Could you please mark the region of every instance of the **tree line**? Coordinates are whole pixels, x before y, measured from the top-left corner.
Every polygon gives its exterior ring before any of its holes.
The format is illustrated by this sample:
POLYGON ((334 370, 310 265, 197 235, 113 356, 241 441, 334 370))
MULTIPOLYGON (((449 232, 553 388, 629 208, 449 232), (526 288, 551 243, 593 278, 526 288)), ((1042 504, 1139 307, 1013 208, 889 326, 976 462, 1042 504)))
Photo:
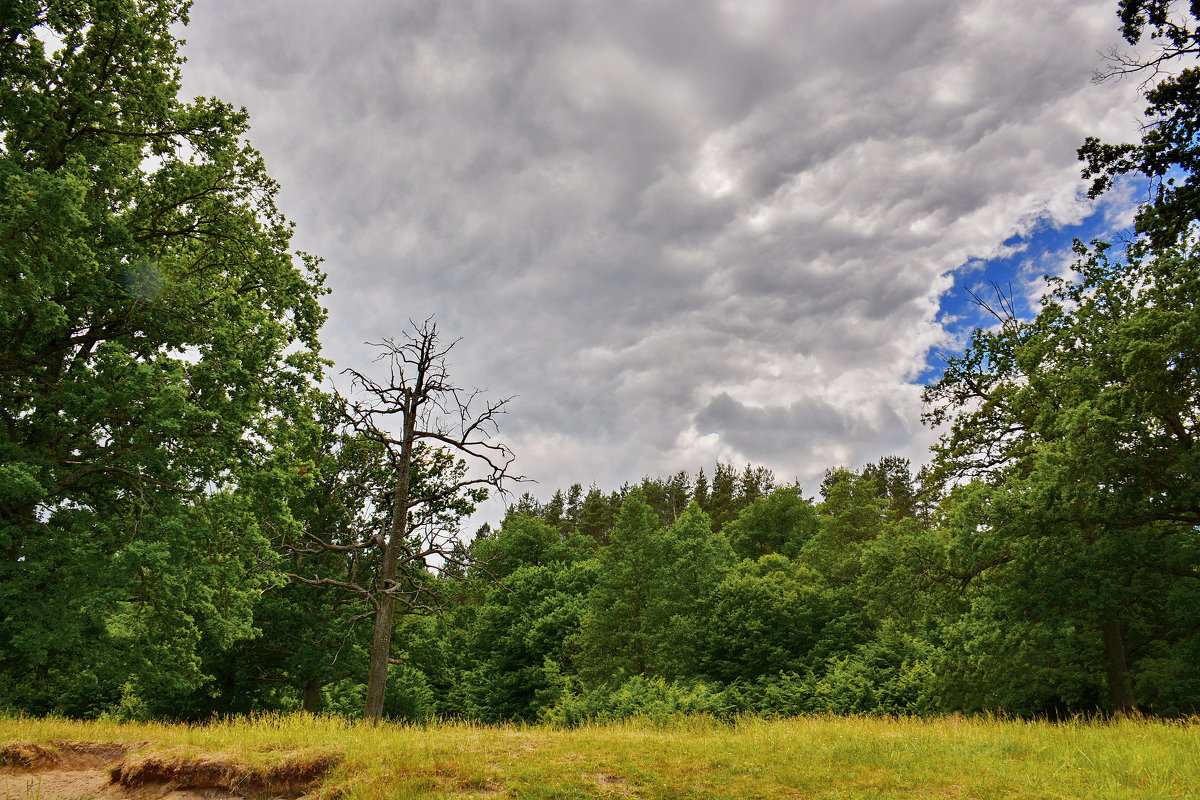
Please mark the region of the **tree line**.
POLYGON ((1038 313, 1023 318, 1005 297, 978 300, 993 316, 926 390, 927 420, 945 433, 917 476, 905 460, 887 456, 860 469, 831 468, 813 496, 752 465, 647 478, 612 492, 573 485, 542 499, 521 495, 500 525, 463 536, 461 525, 483 498, 517 479, 497 426, 507 404, 458 387, 444 366, 450 347, 430 320, 377 344, 381 372, 347 370, 345 395, 322 389, 329 365, 318 353, 324 279, 318 259, 295 250, 260 155, 247 143, 248 115, 214 98, 180 99, 177 25, 187 22, 188 2, 13 0, 0 17, 0 398, 0 711, 91 717, 206 719, 217 714, 290 709, 407 719, 545 720, 562 724, 640 714, 950 713, 1196 713, 1200 700, 1200 266, 1196 249, 1198 69, 1175 67, 1200 52, 1196 15, 1165 0, 1122 0, 1117 10, 1125 39, 1157 47, 1150 59, 1113 58, 1111 74, 1147 73, 1148 122, 1140 143, 1115 145, 1088 139, 1079 151, 1096 196, 1129 174, 1152 186, 1129 242, 1079 244, 1072 274, 1048 280, 1038 313))

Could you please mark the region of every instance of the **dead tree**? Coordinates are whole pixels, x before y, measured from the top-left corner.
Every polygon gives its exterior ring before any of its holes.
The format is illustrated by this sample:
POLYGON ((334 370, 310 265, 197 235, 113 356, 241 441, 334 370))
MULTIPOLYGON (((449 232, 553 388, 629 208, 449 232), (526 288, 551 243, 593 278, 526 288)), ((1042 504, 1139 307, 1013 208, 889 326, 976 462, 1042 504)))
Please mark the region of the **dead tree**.
POLYGON ((368 596, 373 605, 374 631, 370 648, 365 717, 378 722, 383 712, 393 624, 397 602, 412 610, 430 610, 428 582, 417 580, 414 576, 460 564, 463 550, 458 540, 456 520, 472 510, 491 487, 503 492, 505 482, 522 478, 508 473, 514 457, 508 446, 493 440, 498 431, 497 421, 511 398, 486 401, 477 390, 465 391, 451 381, 445 359, 457 342, 442 343, 434 321, 416 324, 401 338, 371 344, 382 351, 376 360, 387 364, 389 375, 382 383, 355 369, 343 370, 351 379, 351 392, 341 408, 347 427, 357 435, 377 444, 385 451, 391 483, 379 499, 390 510, 384 530, 341 544, 312 542, 314 548, 345 551, 351 555, 382 550, 378 571, 369 583, 318 577, 291 576, 303 582, 332 585, 368 596))

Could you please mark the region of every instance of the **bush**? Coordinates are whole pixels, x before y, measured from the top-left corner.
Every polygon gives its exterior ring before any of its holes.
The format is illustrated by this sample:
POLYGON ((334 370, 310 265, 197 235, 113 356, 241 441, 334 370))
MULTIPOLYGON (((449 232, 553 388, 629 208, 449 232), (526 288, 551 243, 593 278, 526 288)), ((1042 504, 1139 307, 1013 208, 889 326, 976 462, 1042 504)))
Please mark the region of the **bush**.
POLYGON ((546 723, 563 727, 573 727, 584 723, 636 719, 662 724, 693 716, 704 716, 716 719, 730 719, 739 709, 730 705, 722 691, 702 682, 685 683, 669 682, 661 678, 650 678, 640 675, 629 679, 617 687, 605 686, 583 692, 565 691, 554 705, 544 710, 540 718, 546 723))
POLYGON ((389 718, 411 722, 424 722, 433 718, 436 713, 434 694, 424 673, 408 664, 390 668, 388 676, 384 707, 384 713, 389 718))

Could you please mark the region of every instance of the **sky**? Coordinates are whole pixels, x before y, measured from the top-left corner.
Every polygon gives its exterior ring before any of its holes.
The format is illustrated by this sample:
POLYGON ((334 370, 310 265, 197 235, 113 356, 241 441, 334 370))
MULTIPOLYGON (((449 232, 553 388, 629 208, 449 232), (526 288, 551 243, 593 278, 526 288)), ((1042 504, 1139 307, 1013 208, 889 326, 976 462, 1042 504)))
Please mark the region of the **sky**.
POLYGON ((500 436, 517 454, 516 471, 538 482, 520 488, 542 498, 575 482, 610 490, 641 478, 712 467, 715 462, 762 465, 813 493, 829 466, 857 467, 891 454, 922 464, 937 433, 921 424, 921 390, 981 320, 966 292, 996 283, 1025 300, 1038 297, 1041 275, 1067 270, 1071 239, 1103 236, 1128 225, 1138 186, 1089 202, 1075 151, 1089 134, 1111 142, 1137 140, 1143 104, 1135 81, 1093 83, 1103 52, 1121 44, 1114 0, 809 0, 511 0, 379 2, 375 0, 198 0, 185 31, 184 94, 213 95, 250 111, 251 138, 280 187, 278 204, 296 227, 294 246, 323 257, 330 289, 323 353, 340 368, 371 368, 373 341, 403 334, 410 321, 434 316, 444 336, 460 340, 449 358, 453 377, 496 398, 513 396, 500 436))

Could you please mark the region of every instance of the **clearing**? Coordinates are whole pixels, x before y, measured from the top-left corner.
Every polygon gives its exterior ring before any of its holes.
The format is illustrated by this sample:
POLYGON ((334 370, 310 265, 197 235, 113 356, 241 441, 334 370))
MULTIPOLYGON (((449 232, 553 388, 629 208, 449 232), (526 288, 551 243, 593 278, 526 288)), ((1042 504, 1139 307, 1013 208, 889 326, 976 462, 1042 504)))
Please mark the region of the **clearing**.
POLYGON ((536 726, 488 726, 460 723, 367 726, 338 718, 295 715, 258 717, 193 725, 76 722, 57 719, 0 718, 0 800, 77 800, 269 798, 327 798, 331 800, 448 800, 452 798, 528 798, 532 799, 635 798, 662 800, 869 798, 1092 798, 1117 800, 1200 797, 1200 721, 1127 720, 1055 723, 953 718, 931 720, 820 716, 774 721, 747 719, 728 725, 705 719, 599 724, 565 730, 536 726))

